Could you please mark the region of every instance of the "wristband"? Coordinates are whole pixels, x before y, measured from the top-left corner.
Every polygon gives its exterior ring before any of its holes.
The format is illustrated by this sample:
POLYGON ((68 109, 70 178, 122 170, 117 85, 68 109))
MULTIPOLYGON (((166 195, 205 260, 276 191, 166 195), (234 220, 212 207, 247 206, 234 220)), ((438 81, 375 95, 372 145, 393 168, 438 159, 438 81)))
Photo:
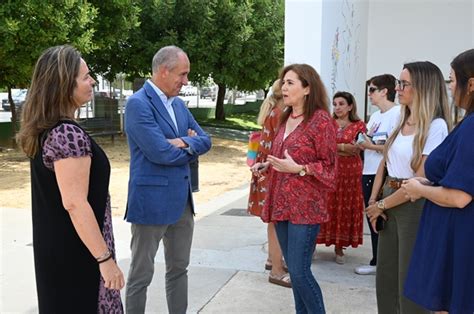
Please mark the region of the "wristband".
POLYGON ((112 254, 108 248, 102 255, 96 258, 96 261, 99 263, 101 263, 109 259, 112 255, 112 254))
POLYGON ((104 263, 105 262, 112 258, 112 254, 109 255, 109 256, 104 259, 100 260, 97 261, 98 264, 104 263))

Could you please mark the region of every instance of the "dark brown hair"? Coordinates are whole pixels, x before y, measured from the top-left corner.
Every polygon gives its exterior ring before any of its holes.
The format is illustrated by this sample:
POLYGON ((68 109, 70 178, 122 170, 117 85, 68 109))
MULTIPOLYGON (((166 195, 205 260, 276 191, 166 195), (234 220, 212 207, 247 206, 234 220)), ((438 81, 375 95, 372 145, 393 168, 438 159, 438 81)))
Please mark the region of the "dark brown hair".
MULTIPOLYGON (((313 67, 307 64, 292 64, 285 67, 280 74, 280 82, 283 82, 283 79, 287 72, 292 71, 296 74, 301 82, 303 87, 310 87, 309 94, 305 97, 304 106, 304 122, 308 121, 317 110, 324 110, 329 113, 329 102, 325 87, 319 75, 313 67)), ((291 112, 288 108, 281 114, 281 123, 284 123, 288 118, 291 112)))
POLYGON ((369 79, 369 83, 370 83, 377 87, 378 90, 387 89, 387 99, 392 102, 394 102, 396 94, 395 86, 396 80, 396 79, 393 75, 389 74, 385 74, 381 75, 375 76, 369 79))
POLYGON ((474 79, 474 48, 469 50, 465 51, 453 59, 451 66, 454 71, 456 80, 456 89, 454 93, 454 100, 456 104, 466 110, 466 115, 472 113, 474 110, 474 92, 469 93, 468 88, 468 82, 470 78, 474 79))
MULTIPOLYGON (((335 93, 333 97, 333 101, 337 98, 344 98, 348 104, 348 105, 352 105, 352 109, 349 113, 349 121, 351 122, 355 122, 360 121, 360 119, 357 114, 357 106, 356 101, 354 97, 351 93, 343 91, 339 91, 335 93)), ((334 112, 332 116, 334 119, 338 119, 334 112)))
POLYGON ((73 93, 76 86, 76 79, 79 73, 81 60, 81 55, 74 47, 67 45, 62 45, 49 48, 42 53, 37 62, 35 68, 22 112, 22 118, 20 130, 17 136, 17 140, 20 146, 27 156, 32 158, 38 151, 38 137, 44 131, 49 129, 58 123, 62 119, 74 119, 74 111, 80 104, 76 104, 73 99, 73 93))

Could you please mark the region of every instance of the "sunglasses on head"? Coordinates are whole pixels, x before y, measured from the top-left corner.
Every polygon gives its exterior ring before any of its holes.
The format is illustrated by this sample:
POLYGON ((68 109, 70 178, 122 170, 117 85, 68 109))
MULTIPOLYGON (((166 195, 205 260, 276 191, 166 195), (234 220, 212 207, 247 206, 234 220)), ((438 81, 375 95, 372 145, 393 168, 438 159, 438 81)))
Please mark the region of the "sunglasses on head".
POLYGON ((368 89, 369 93, 373 93, 378 90, 380 90, 376 87, 369 87, 368 89))

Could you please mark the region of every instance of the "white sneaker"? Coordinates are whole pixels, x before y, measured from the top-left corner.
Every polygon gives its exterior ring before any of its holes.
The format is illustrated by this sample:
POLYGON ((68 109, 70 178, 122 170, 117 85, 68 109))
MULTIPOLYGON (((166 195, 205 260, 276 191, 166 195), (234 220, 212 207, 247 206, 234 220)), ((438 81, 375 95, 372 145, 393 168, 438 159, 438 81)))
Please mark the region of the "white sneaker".
POLYGON ((371 275, 376 273, 376 266, 368 265, 363 265, 356 267, 355 270, 354 270, 356 274, 363 275, 371 275))

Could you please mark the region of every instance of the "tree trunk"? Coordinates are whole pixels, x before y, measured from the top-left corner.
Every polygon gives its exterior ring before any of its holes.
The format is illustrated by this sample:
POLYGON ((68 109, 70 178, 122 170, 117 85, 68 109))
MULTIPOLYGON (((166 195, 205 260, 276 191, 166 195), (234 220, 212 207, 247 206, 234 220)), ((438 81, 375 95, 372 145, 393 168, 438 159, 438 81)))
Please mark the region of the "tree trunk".
POLYGON ((215 119, 220 121, 224 121, 225 119, 224 101, 226 89, 226 85, 221 83, 218 83, 218 93, 216 102, 215 119))
POLYGON ((12 132, 13 136, 15 136, 17 132, 17 123, 18 119, 17 118, 17 114, 15 104, 12 97, 11 86, 7 86, 8 94, 8 100, 10 104, 11 117, 12 127, 12 132))
POLYGON ((146 81, 146 79, 144 78, 135 78, 133 81, 133 83, 132 88, 134 93, 138 91, 139 89, 143 87, 143 86, 146 81))

